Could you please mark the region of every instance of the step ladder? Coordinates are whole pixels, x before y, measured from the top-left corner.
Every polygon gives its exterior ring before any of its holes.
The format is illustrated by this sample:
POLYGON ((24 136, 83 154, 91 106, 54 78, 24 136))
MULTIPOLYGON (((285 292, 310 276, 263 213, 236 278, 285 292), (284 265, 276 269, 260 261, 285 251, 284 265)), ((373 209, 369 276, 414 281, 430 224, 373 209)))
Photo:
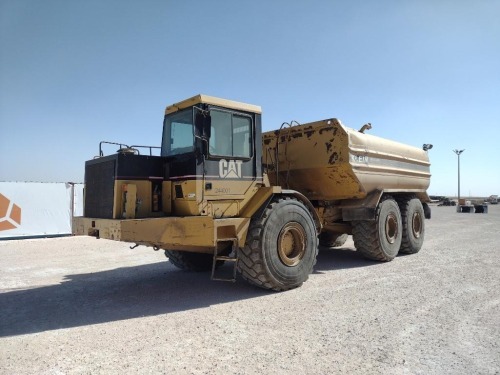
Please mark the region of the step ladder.
POLYGON ((217 240, 217 244, 214 249, 213 263, 212 266, 211 280, 220 281, 236 282, 236 276, 238 257, 237 259, 238 247, 239 247, 237 238, 222 238, 217 240), (218 261, 233 262, 233 267, 232 278, 226 278, 216 277, 215 273, 216 267, 218 261), (219 243, 225 243, 232 242, 231 248, 231 252, 227 255, 218 255, 219 243))

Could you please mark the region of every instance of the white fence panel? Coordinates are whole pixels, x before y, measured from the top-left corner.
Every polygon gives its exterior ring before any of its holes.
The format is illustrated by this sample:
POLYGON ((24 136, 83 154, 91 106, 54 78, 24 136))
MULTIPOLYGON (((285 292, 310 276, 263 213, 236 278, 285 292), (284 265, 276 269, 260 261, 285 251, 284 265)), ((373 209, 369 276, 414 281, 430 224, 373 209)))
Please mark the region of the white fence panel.
POLYGON ((0 238, 13 238, 62 235, 71 234, 72 206, 75 214, 83 214, 83 184, 51 183, 23 182, 0 182, 0 238))

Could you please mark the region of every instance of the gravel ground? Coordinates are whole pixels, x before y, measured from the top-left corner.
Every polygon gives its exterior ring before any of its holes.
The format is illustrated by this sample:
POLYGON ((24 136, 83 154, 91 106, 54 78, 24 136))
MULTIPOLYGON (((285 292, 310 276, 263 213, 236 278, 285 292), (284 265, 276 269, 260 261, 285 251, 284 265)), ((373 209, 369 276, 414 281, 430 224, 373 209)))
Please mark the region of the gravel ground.
POLYGON ((13 241, 0 241, 0 374, 88 374, 113 373, 238 374, 287 373, 292 374, 500 374, 500 206, 489 206, 489 214, 457 214, 452 207, 433 207, 433 218, 426 221, 427 230, 424 248, 416 255, 400 256, 390 263, 367 262, 355 251, 350 239, 342 249, 321 249, 315 271, 301 288, 281 293, 268 292, 251 286, 240 279, 235 284, 209 281, 209 275, 179 271, 165 261, 163 253, 142 247, 131 250, 127 244, 84 237, 13 241))

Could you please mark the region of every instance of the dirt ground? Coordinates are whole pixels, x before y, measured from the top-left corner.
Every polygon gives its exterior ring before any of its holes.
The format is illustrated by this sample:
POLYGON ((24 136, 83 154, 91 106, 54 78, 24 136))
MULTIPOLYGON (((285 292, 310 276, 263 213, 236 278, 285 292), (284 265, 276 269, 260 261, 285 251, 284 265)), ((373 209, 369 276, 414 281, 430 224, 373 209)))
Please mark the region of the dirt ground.
POLYGON ((193 374, 500 374, 500 206, 489 206, 489 214, 457 214, 454 207, 432 207, 432 220, 426 220, 426 241, 420 254, 397 257, 393 262, 381 263, 365 260, 355 251, 351 238, 342 249, 321 249, 315 271, 301 288, 281 293, 270 292, 250 286, 241 279, 236 283, 210 281, 208 273, 191 273, 178 270, 168 263, 162 253, 145 247, 130 249, 128 244, 83 237, 12 241, 0 241, 0 374, 104 374, 108 373, 193 374))

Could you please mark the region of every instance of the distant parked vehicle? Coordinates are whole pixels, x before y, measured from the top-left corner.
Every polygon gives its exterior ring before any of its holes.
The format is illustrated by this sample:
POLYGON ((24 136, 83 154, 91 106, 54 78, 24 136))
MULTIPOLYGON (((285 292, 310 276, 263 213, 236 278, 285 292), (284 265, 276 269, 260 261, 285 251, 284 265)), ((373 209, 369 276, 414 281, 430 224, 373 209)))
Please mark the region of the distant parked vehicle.
POLYGON ((441 199, 443 200, 437 205, 440 206, 456 206, 456 202, 454 200, 450 200, 450 199, 445 197, 445 198, 441 199))

